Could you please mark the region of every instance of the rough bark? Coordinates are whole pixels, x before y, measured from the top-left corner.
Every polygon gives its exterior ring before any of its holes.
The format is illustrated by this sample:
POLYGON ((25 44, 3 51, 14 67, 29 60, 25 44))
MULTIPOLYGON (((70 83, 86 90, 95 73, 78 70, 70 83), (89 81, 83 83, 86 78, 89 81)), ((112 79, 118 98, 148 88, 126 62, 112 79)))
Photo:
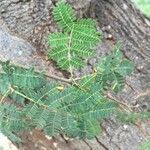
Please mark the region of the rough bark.
MULTIPOLYGON (((144 17, 133 5, 129 0, 83 0, 68 0, 73 6, 79 16, 90 17, 97 19, 100 30, 104 36, 102 42, 96 47, 97 57, 87 61, 87 67, 79 71, 75 72, 76 76, 81 76, 90 72, 99 58, 103 55, 110 52, 117 41, 121 41, 123 48, 124 56, 134 61, 136 69, 131 77, 127 77, 127 84, 124 90, 117 95, 118 99, 131 104, 139 104, 139 108, 134 111, 143 110, 150 110, 150 36, 150 19, 144 17)), ((55 74, 59 74, 52 63, 47 64, 45 57, 41 57, 38 52, 35 56, 35 50, 39 52, 47 49, 46 44, 46 40, 48 33, 58 30, 52 18, 51 11, 57 0, 4 0, 0 0, 0 14, 1 12, 0 21, 1 19, 0 25, 4 25, 0 29, 0 58, 12 59, 13 60, 23 64, 35 64, 41 66, 42 69, 43 66, 50 67, 49 72, 55 74), (10 44, 6 46, 6 42, 17 41, 15 45, 10 44), (17 54, 22 52, 21 58, 17 54), (7 41, 1 40, 7 37, 7 41), (5 31, 9 33, 4 34, 5 31), (11 50, 13 47, 14 51, 11 50)), ((109 120, 105 120, 102 125, 104 130, 103 134, 91 141, 87 140, 83 141, 75 140, 71 140, 61 136, 53 138, 48 137, 37 131, 32 132, 23 136, 24 141, 20 148, 26 150, 33 149, 40 150, 44 149, 51 150, 52 149, 73 150, 137 150, 140 143, 150 135, 150 122, 146 122, 138 125, 127 125, 118 123, 113 117, 109 120)))
MULTIPOLYGON (((124 55, 131 60, 134 61, 135 67, 136 68, 133 76, 128 80, 130 86, 130 84, 132 84, 131 89, 136 91, 134 91, 136 95, 136 97, 139 92, 144 92, 149 93, 150 83, 150 46, 150 19, 146 18, 138 11, 135 8, 131 2, 126 0, 106 0, 97 0, 93 5, 95 4, 95 16, 97 19, 100 27, 103 31, 103 33, 106 37, 106 41, 110 41, 114 43, 114 42, 121 41, 123 48, 124 55), (136 82, 136 84, 133 83, 136 82)), ((132 104, 133 100, 131 97, 130 97, 129 99, 132 104)), ((149 103, 150 99, 146 98, 149 103)), ((125 96, 124 94, 122 98, 125 96)))

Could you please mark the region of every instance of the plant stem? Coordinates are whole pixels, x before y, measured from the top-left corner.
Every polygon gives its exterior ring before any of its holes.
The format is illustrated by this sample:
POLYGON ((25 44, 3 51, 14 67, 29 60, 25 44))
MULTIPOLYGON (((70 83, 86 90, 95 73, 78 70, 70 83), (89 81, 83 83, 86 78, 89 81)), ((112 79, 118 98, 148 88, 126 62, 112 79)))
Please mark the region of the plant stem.
POLYGON ((19 95, 25 98, 35 104, 40 105, 38 106, 42 106, 46 108, 49 106, 42 104, 40 104, 34 100, 20 92, 15 90, 14 88, 10 87, 10 90, 18 95, 19 95))
POLYGON ((132 108, 136 108, 138 106, 133 106, 129 105, 126 103, 120 101, 115 98, 109 93, 105 96, 107 96, 108 99, 109 97, 109 99, 114 101, 123 106, 127 107, 130 112, 134 111, 132 109, 132 108))
MULTIPOLYGON (((71 79, 62 78, 58 76, 52 75, 45 73, 44 72, 44 77, 45 75, 48 79, 49 78, 63 82, 69 84, 76 86, 79 88, 81 88, 83 90, 88 90, 86 89, 85 89, 79 86, 77 82, 75 81, 78 81, 82 79, 83 79, 89 75, 85 76, 84 76, 80 78, 74 78, 76 79, 69 78, 71 79)), ((131 106, 114 98, 112 95, 108 94, 106 96, 110 99, 118 103, 123 106, 127 107, 129 110, 130 111, 132 112, 132 108, 138 107, 136 106, 131 106)), ((26 96, 12 88, 11 89, 12 90, 17 94, 29 100, 34 103, 38 104, 38 103, 36 102, 32 99, 26 96)), ((8 90, 2 98, 1 98, 0 102, 4 101, 3 100, 7 95, 10 91, 10 90, 9 88, 9 92, 8 90)), ((15 64, 13 65, 20 67, 24 69, 29 69, 29 68, 19 65, 15 64)), ((39 74, 42 72, 38 70, 34 70, 36 74, 37 73, 39 74)), ((43 105, 43 107, 49 107, 43 104, 39 104, 40 105, 42 106, 43 105)), ((5 61, 0 60, 0 64, 4 63, 5 61)))
MULTIPOLYGON (((72 79, 68 79, 60 77, 55 75, 51 75, 47 73, 44 73, 44 75, 48 78, 55 79, 53 80, 58 80, 62 82, 69 83, 67 84, 72 84, 72 79)), ((24 66, 13 63, 16 67, 19 67, 23 69, 29 69, 29 68, 24 66)), ((37 73, 39 74, 42 72, 38 70, 34 70, 36 74, 37 73)), ((7 61, 4 61, 0 60, 0 64, 2 64, 6 62, 7 61)), ((74 79, 75 81, 80 80, 80 78, 76 78, 78 79, 74 79)))

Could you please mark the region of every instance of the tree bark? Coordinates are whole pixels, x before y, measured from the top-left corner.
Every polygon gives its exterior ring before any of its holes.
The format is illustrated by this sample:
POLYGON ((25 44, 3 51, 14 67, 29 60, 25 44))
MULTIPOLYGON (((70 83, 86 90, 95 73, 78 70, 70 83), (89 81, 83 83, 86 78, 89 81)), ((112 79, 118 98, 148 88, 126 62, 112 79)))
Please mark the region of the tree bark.
MULTIPOLYGON (((125 57, 133 61, 136 69, 131 77, 127 77, 127 84, 124 90, 117 95, 118 99, 131 104, 137 104, 140 106, 134 111, 145 110, 150 110, 150 19, 143 16, 129 0, 90 0, 86 1, 78 0, 68 0, 69 2, 74 8, 80 17, 90 17, 97 20, 99 28, 103 35, 102 43, 99 44, 96 49, 97 57, 89 60, 86 68, 77 72, 76 75, 80 76, 91 71, 98 59, 103 55, 110 52, 117 41, 120 41, 125 57)), ((113 118, 109 120, 104 120, 102 126, 104 130, 102 135, 96 138, 91 141, 87 140, 82 141, 80 140, 73 140, 60 136, 53 138, 48 137, 37 131, 30 133, 25 133, 23 137, 24 141, 20 148, 25 150, 34 149, 42 150, 44 148, 48 150, 54 149, 54 150, 59 148, 63 150, 130 150, 128 149, 137 150, 141 142, 150 135, 149 122, 145 122, 139 128, 139 125, 127 125, 121 124, 113 118)), ((37 0, 21 1, 23 0, 0 0, 0 10, 1 14, 0 18, 14 35, 27 41, 38 51, 46 50, 46 38, 49 33, 57 30, 56 25, 52 18, 52 9, 57 0, 47 0, 43 1, 37 0)))
POLYGON ((113 0, 115 1, 109 0, 97 0, 93 5, 95 4, 95 16, 99 22, 99 26, 102 28, 106 26, 110 26, 111 28, 106 31, 113 35, 112 36, 114 40, 121 40, 124 46, 124 50, 127 56, 131 55, 129 54, 131 53, 135 53, 134 57, 139 56, 142 58, 146 58, 149 59, 150 57, 150 44, 149 46, 150 38, 150 19, 146 18, 138 11, 136 9, 130 1, 126 0, 113 0))

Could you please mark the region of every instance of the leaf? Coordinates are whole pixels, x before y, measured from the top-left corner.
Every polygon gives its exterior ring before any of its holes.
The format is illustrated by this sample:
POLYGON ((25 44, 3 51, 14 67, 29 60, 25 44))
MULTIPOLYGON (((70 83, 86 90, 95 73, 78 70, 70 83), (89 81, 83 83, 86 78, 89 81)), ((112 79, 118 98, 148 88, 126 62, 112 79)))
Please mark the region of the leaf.
POLYGON ((13 142, 18 143, 22 142, 22 140, 17 136, 8 130, 4 130, 3 128, 2 132, 3 134, 13 141, 13 142))
POLYGON ((120 75, 124 76, 129 75, 132 73, 134 67, 132 62, 128 60, 123 60, 120 65, 116 70, 116 73, 117 71, 120 75))
POLYGON ((59 113, 55 112, 50 112, 49 115, 47 125, 44 129, 44 132, 50 136, 54 136, 58 134, 60 132, 61 126, 61 122, 62 114, 58 112, 59 113))
POLYGON ((66 28, 70 30, 71 30, 71 26, 72 24, 76 19, 75 15, 73 14, 75 14, 71 6, 68 4, 64 2, 58 2, 56 6, 53 11, 54 18, 56 22, 57 22, 59 26, 65 29, 66 28))
MULTIPOLYGON (((75 80, 72 85, 64 85, 54 82, 49 82, 43 73, 36 73, 33 68, 25 69, 21 67, 13 65, 8 62, 0 63, 2 66, 2 71, 0 74, 0 95, 2 95, 0 106, 0 130, 12 138, 16 138, 18 133, 25 131, 32 131, 34 128, 42 130, 47 134, 51 136, 54 136, 58 134, 65 134, 70 137, 77 137, 81 139, 89 138, 88 139, 93 138, 101 132, 101 128, 99 124, 103 121, 104 118, 108 118, 118 112, 118 105, 114 102, 106 98, 105 93, 106 90, 112 90, 117 92, 124 87, 124 76, 130 74, 134 68, 129 60, 123 60, 123 55, 119 47, 115 47, 115 50, 110 54, 101 59, 97 69, 91 74, 83 77, 78 81, 75 80), (2 100, 7 97, 12 99, 11 103, 2 100)), ((97 31, 96 26, 96 21, 89 19, 77 19, 71 6, 63 2, 59 2, 54 9, 54 17, 56 21, 61 28, 60 33, 54 33, 49 36, 49 44, 51 48, 49 52, 49 56, 52 60, 56 61, 59 68, 70 71, 72 74, 74 69, 78 69, 84 66, 86 59, 94 55, 92 50, 99 41, 100 35, 97 31)), ((126 115, 124 120, 133 122, 136 120, 149 118, 149 113, 141 114, 136 113, 131 116, 126 115)))
POLYGON ((99 123, 100 122, 98 122, 94 120, 82 120, 79 122, 79 126, 81 130, 80 129, 79 135, 80 139, 87 139, 85 138, 90 139, 96 138, 94 137, 102 132, 102 131, 101 127, 99 123))
POLYGON ((69 41, 69 36, 68 38, 67 34, 61 33, 52 33, 54 34, 50 34, 48 38, 49 42, 49 44, 51 47, 62 48, 63 45, 64 47, 68 45, 67 44, 69 41))
POLYGON ((63 2, 59 2, 54 9, 54 18, 55 20, 62 29, 62 33, 54 33, 49 35, 48 40, 49 41, 49 45, 52 49, 49 52, 49 58, 57 62, 58 67, 64 70, 66 70, 72 73, 74 69, 79 69, 85 65, 84 60, 85 59, 94 55, 94 53, 92 50, 95 45, 100 41, 100 34, 97 32, 96 27, 96 23, 94 20, 90 19, 76 19, 75 14, 73 10, 70 5, 63 2))
POLYGON ((39 87, 45 84, 46 81, 44 76, 41 72, 41 74, 37 74, 35 73, 33 68, 26 69, 21 67, 10 64, 9 65, 7 61, 6 63, 2 63, 4 64, 2 65, 4 73, 0 75, 3 81, 7 83, 4 84, 9 84, 10 87, 10 85, 15 87, 24 88, 30 88, 34 89, 34 88, 39 86, 39 87))
POLYGON ((123 76, 121 76, 121 75, 117 73, 113 73, 113 79, 114 81, 111 89, 116 92, 120 91, 122 88, 123 90, 123 88, 125 84, 123 76))
POLYGON ((116 46, 114 51, 110 54, 101 59, 101 60, 98 65, 97 72, 96 80, 102 85, 104 90, 112 90, 116 92, 118 92, 123 88, 125 84, 124 77, 127 75, 131 74, 134 68, 134 66, 132 62, 126 59, 122 60, 123 59, 123 55, 122 53, 117 46, 116 46))
POLYGON ((25 105, 25 98, 21 96, 20 96, 13 92, 14 93, 12 93, 9 95, 11 99, 15 99, 15 101, 19 104, 25 105))
POLYGON ((82 115, 83 118, 87 118, 91 120, 92 119, 93 119, 101 120, 108 117, 116 111, 116 104, 112 102, 107 102, 98 104, 100 106, 98 108, 90 111, 83 114, 82 115))
POLYGON ((75 118, 70 115, 67 115, 67 118, 66 116, 62 116, 62 128, 61 126, 62 130, 64 130, 67 135, 67 136, 72 137, 78 137, 79 135, 80 129, 79 131, 78 123, 75 119, 75 118))

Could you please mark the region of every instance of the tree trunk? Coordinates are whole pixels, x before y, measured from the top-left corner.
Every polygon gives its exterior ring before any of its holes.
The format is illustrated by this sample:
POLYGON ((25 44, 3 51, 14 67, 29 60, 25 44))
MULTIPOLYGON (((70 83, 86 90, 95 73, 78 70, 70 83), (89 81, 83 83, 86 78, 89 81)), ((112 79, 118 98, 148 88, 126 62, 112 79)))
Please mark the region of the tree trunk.
MULTIPOLYGON (((78 77, 91 71, 98 59, 103 55, 110 52, 117 41, 120 41, 125 57, 133 61, 136 69, 131 77, 127 77, 126 86, 124 90, 116 96, 121 100, 127 103, 138 105, 141 106, 137 110, 150 110, 150 38, 150 19, 143 16, 134 6, 129 0, 90 0, 86 1, 78 0, 67 0, 72 4, 78 15, 86 17, 91 17, 97 20, 101 31, 103 35, 103 39, 96 49, 97 57, 89 60, 87 67, 75 73, 78 77)), ((39 149, 40 150, 45 149, 49 150, 54 149, 54 150, 59 148, 63 150, 137 150, 141 142, 150 135, 150 130, 148 126, 150 126, 150 122, 134 125, 126 125, 118 123, 113 117, 109 120, 105 120, 102 125, 104 130, 102 135, 90 141, 88 140, 80 141, 82 140, 75 140, 68 139, 62 136, 56 137, 52 139, 44 135, 40 131, 35 131, 31 133, 25 133, 23 137, 24 143, 20 145, 20 149, 29 150, 39 149)), ((34 0, 25 1, 19 0, 0 0, 0 10, 1 14, 0 19, 8 28, 9 32, 13 33, 13 35, 23 39, 31 44, 38 51, 42 51, 47 49, 46 44, 46 38, 49 33, 58 30, 52 18, 52 8, 55 4, 57 0, 44 0, 46 1, 34 0)), ((3 55, 3 51, 0 50, 0 55, 3 55)), ((53 69, 53 71, 57 71, 53 69)))
MULTIPOLYGON (((130 57, 134 52, 134 57, 130 58, 134 60, 137 57, 143 58, 148 60, 150 57, 150 44, 149 46, 150 38, 150 21, 148 18, 144 18, 144 16, 138 11, 135 8, 131 2, 127 0, 113 0, 115 1, 109 0, 97 0, 93 5, 95 4, 95 16, 97 19, 101 28, 107 26, 106 29, 107 32, 112 35, 112 39, 116 40, 120 40, 123 43, 124 49, 125 54, 130 57), (108 26, 108 31, 107 29, 108 26)), ((137 65, 139 61, 135 61, 137 65)))

